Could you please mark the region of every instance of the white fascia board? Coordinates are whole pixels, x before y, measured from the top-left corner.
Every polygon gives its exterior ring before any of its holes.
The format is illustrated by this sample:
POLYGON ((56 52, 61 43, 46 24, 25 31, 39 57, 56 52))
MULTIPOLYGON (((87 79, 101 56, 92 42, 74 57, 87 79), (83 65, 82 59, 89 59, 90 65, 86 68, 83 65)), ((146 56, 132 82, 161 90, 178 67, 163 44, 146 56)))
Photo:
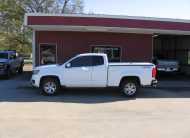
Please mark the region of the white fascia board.
POLYGON ((29 25, 29 27, 37 31, 70 31, 87 32, 105 32, 122 33, 131 33, 148 34, 168 34, 185 35, 190 35, 190 31, 171 30, 169 30, 153 29, 135 28, 131 28, 113 27, 107 27, 89 26, 75 26, 53 25, 42 25, 44 26, 38 25, 29 25))
POLYGON ((25 26, 28 25, 28 15, 26 13, 24 16, 24 24, 25 26))
POLYGON ((35 42, 36 44, 35 35, 35 30, 33 30, 33 32, 32 36, 33 34, 32 39, 32 52, 33 66, 33 70, 36 65, 36 47, 35 42))
POLYGON ((165 18, 148 17, 136 16, 129 16, 113 15, 100 15, 96 14, 92 15, 88 14, 55 14, 39 13, 27 13, 24 15, 29 16, 48 16, 63 17, 83 17, 98 18, 105 18, 120 19, 124 19, 139 20, 154 21, 172 22, 186 23, 190 23, 190 20, 183 19, 179 19, 165 18))

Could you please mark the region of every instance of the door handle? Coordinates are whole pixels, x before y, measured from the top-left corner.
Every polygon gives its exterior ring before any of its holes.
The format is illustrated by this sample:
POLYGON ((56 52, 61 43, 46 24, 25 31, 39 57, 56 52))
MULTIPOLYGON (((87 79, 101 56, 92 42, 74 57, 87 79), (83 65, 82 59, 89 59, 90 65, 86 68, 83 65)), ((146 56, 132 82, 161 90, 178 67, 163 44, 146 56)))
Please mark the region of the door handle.
POLYGON ((89 70, 88 68, 84 67, 82 67, 82 70, 86 72, 89 70))

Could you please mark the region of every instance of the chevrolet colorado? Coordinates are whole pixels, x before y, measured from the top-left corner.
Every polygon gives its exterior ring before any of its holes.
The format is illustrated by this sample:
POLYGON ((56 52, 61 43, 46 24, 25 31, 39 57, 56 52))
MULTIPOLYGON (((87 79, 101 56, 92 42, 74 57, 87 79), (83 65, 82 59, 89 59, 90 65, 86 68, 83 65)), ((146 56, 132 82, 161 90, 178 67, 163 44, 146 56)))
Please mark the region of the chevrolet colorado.
POLYGON ((31 80, 32 85, 36 87, 40 87, 43 94, 50 96, 56 95, 59 91, 61 87, 76 88, 87 87, 92 88, 115 87, 119 87, 119 91, 126 97, 131 97, 135 96, 140 86, 156 86, 157 82, 156 78, 156 69, 154 64, 150 63, 108 63, 107 55, 98 53, 88 53, 84 54, 80 54, 63 64, 47 65, 41 66, 34 68, 33 73, 31 80))

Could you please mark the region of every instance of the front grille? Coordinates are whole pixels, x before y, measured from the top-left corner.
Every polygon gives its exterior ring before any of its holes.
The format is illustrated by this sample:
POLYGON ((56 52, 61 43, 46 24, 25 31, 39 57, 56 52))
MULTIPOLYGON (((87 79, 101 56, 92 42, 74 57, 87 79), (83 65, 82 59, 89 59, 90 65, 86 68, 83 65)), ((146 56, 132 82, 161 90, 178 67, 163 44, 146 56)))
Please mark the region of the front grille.
POLYGON ((0 63, 0 69, 5 69, 6 67, 6 63, 0 63))

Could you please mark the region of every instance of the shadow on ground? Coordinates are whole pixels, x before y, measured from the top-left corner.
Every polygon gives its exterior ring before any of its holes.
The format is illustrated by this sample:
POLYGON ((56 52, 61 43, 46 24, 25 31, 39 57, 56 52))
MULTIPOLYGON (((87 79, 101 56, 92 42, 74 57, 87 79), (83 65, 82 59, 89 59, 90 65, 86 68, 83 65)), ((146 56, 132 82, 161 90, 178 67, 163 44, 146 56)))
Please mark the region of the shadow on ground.
POLYGON ((127 101, 147 98, 147 100, 151 98, 190 98, 190 88, 182 87, 177 87, 173 88, 169 87, 155 88, 141 88, 138 93, 136 97, 137 98, 128 98, 124 97, 119 93, 117 89, 113 88, 101 89, 63 89, 57 96, 49 97, 41 94, 39 89, 33 88, 30 84, 31 72, 25 72, 25 73, 21 75, 16 75, 14 76, 9 80, 0 79, 0 86, 1 84, 2 88, 0 91, 0 102, 51 102, 72 103, 94 104, 99 103, 105 103, 121 101, 127 101))

